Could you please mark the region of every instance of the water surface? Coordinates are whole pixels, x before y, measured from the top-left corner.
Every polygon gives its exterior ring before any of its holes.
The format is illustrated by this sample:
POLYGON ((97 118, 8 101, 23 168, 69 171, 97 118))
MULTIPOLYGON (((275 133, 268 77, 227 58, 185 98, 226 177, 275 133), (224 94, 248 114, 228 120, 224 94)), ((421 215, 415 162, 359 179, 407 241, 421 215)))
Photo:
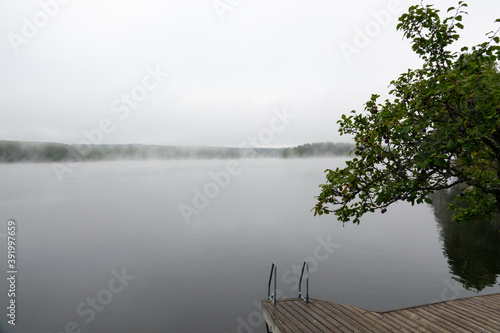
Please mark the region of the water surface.
MULTIPOLYGON (((500 292, 498 281, 500 266, 498 224, 465 226, 450 225, 446 202, 453 193, 442 193, 434 199, 440 204, 415 206, 400 204, 390 208, 386 214, 375 213, 363 218, 360 225, 341 224, 332 216, 313 217, 310 211, 324 179, 323 170, 342 165, 343 159, 299 159, 293 160, 258 159, 230 161, 217 160, 102 162, 80 164, 59 183, 50 164, 0 164, 0 233, 5 233, 7 220, 14 217, 18 224, 18 326, 13 330, 1 320, 5 332, 63 332, 66 324, 73 321, 84 332, 266 332, 259 314, 259 302, 266 298, 268 274, 273 260, 278 266, 278 288, 284 297, 296 297, 299 266, 305 258, 311 263, 310 296, 380 311, 473 295, 500 292), (193 208, 188 219, 180 213, 180 206, 193 208), (122 274, 128 277, 123 284, 115 277, 122 274), (200 200, 199 193, 209 197, 200 200)), ((2 278, 0 285, 2 308, 6 303, 6 281, 2 278)), ((0 267, 6 265, 5 238, 2 245, 0 267)))

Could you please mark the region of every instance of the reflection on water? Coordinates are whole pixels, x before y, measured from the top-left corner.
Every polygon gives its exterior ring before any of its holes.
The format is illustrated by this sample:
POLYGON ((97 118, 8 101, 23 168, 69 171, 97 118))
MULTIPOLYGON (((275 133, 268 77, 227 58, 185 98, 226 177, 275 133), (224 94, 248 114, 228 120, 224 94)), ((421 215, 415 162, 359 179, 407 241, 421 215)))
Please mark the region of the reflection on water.
POLYGON ((457 187, 436 193, 432 196, 435 216, 440 228, 440 237, 442 241, 444 254, 447 258, 451 273, 455 275, 455 279, 461 283, 466 289, 471 290, 480 291, 489 286, 494 286, 500 273, 500 217, 497 217, 490 221, 477 221, 459 224, 451 221, 452 212, 448 207, 461 190, 457 187))

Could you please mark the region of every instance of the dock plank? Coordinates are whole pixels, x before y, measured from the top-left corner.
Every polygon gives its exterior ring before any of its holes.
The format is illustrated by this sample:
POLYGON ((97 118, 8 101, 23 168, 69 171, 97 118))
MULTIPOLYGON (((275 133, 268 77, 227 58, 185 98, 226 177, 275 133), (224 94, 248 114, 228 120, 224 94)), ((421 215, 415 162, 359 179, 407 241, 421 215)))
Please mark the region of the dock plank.
POLYGON ((393 312, 395 313, 385 314, 384 315, 387 319, 385 320, 393 325, 399 325, 401 328, 401 332, 408 332, 417 333, 428 332, 427 330, 413 321, 411 320, 406 320, 406 318, 399 313, 397 312, 393 312))
POLYGON ((337 322, 339 324, 335 326, 339 332, 361 332, 358 330, 353 330, 351 323, 346 319, 344 317, 342 312, 338 312, 336 309, 328 307, 324 302, 319 302, 316 300, 310 300, 310 302, 314 304, 312 308, 316 308, 324 313, 329 316, 328 320, 337 322))
POLYGON ((487 318, 483 318, 479 317, 469 310, 469 313, 467 314, 465 309, 461 308, 456 309, 451 304, 447 306, 442 306, 436 305, 435 308, 439 309, 443 315, 446 315, 450 321, 454 321, 459 326, 468 331, 466 332, 477 331, 484 329, 492 330, 495 328, 488 324, 487 318), (479 321, 481 322, 481 326, 475 323, 479 321))
POLYGON ((482 296, 477 296, 383 312, 372 311, 351 306, 317 299, 309 299, 309 304, 298 298, 278 300, 275 306, 268 300, 262 301, 262 315, 274 333, 325 333, 338 332, 342 333, 353 332, 362 333, 366 332, 379 333, 388 332, 433 333, 500 332, 500 293, 482 296))
POLYGON ((442 329, 446 332, 461 333, 466 333, 470 332, 458 325, 458 323, 451 317, 447 317, 443 311, 439 311, 439 309, 431 308, 415 308, 411 310, 408 310, 426 319, 442 329))
POLYGON ((344 308, 344 312, 349 309, 348 316, 351 321, 356 321, 356 317, 358 322, 362 325, 362 331, 367 332, 382 333, 387 331, 383 326, 379 324, 381 317, 378 315, 366 310, 350 306, 345 305, 340 308, 344 308))
POLYGON ((308 307, 306 303, 299 300, 293 301, 293 305, 300 309, 304 313, 309 313, 309 321, 317 322, 319 327, 325 332, 330 332, 333 330, 338 328, 338 326, 328 320, 328 316, 323 313, 318 307, 308 307))
POLYGON ((310 333, 319 332, 324 332, 320 328, 318 324, 310 320, 305 316, 310 317, 305 313, 301 312, 297 307, 293 305, 293 302, 283 302, 285 303, 281 304, 284 308, 285 310, 292 314, 295 318, 296 319, 302 323, 306 328, 303 332, 312 332, 310 333))
POLYGON ((466 319, 472 322, 481 322, 481 327, 485 329, 490 331, 494 331, 496 327, 500 326, 500 322, 493 317, 486 313, 482 313, 470 307, 466 308, 462 306, 457 306, 453 304, 448 304, 444 307, 440 304, 436 306, 441 307, 450 311, 453 311, 459 315, 461 315, 466 319))

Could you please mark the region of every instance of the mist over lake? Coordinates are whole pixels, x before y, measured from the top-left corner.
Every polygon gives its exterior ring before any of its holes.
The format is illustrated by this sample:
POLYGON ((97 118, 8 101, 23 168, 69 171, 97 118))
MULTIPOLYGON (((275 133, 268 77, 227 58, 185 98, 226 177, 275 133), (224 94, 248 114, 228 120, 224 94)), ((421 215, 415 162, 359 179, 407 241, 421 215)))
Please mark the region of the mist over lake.
MULTIPOLYGON (((306 259, 310 265, 310 297, 381 311, 476 295, 500 292, 500 244, 499 223, 461 225, 451 224, 447 204, 456 194, 453 190, 433 195, 434 204, 412 206, 403 202, 390 207, 386 214, 374 213, 363 217, 360 225, 338 223, 332 214, 314 218, 311 211, 326 169, 343 166, 344 158, 288 159, 234 159, 82 162, 59 182, 50 163, 28 164, 0 164, 0 267, 6 267, 6 232, 8 219, 15 219, 17 226, 17 325, 11 328, 3 318, 0 322, 0 332, 64 332, 68 326, 90 332, 265 332, 265 324, 260 315, 260 300, 267 298, 267 284, 272 261, 278 265, 278 288, 283 297, 296 297, 300 265, 306 259)), ((6 308, 7 280, 0 279, 0 306, 6 308)))

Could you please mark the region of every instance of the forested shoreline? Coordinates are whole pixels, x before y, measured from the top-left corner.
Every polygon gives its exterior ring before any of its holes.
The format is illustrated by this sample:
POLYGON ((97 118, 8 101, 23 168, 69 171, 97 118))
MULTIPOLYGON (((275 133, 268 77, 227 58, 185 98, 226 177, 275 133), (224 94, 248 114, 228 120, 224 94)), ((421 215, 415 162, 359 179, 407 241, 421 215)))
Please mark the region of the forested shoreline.
POLYGON ((242 148, 224 147, 194 147, 172 146, 131 144, 93 145, 79 145, 44 142, 27 142, 0 140, 0 163, 35 162, 91 161, 108 160, 124 160, 161 159, 225 159, 250 158, 295 158, 341 156, 346 156, 355 148, 354 144, 326 142, 320 143, 309 143, 289 148, 258 148, 246 147, 242 148))

